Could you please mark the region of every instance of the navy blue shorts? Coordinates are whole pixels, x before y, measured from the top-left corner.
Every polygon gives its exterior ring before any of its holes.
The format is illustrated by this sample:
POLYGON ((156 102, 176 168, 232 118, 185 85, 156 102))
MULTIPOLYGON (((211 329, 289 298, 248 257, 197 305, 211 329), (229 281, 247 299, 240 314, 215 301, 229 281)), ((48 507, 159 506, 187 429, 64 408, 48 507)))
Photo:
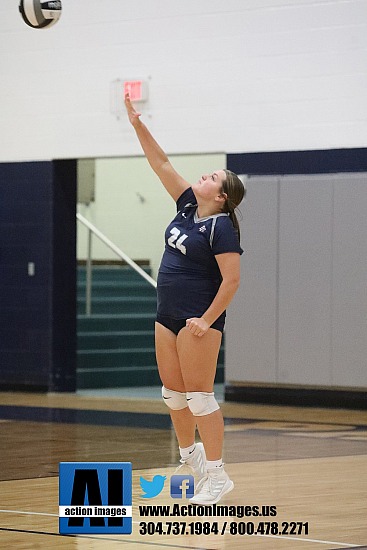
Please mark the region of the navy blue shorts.
MULTIPOLYGON (((186 319, 174 319, 168 316, 161 315, 157 312, 156 321, 171 331, 177 336, 180 330, 186 326, 186 319)), ((224 328, 225 324, 225 318, 226 316, 224 312, 210 327, 223 333, 224 328)))

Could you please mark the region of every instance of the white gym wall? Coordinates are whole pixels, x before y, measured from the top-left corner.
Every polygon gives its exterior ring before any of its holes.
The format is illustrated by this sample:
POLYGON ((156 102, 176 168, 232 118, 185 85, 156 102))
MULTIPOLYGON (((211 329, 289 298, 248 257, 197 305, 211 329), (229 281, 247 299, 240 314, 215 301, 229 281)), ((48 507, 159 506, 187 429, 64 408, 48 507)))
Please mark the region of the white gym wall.
POLYGON ((115 78, 149 77, 149 103, 145 108, 145 119, 158 139, 170 153, 239 152, 364 147, 367 141, 367 4, 365 0, 188 0, 136 0, 128 3, 116 0, 64 0, 61 20, 51 29, 35 30, 26 26, 20 17, 17 0, 2 0, 0 4, 0 121, 2 140, 0 151, 0 161, 90 157, 123 156, 140 154, 140 149, 125 119, 119 122, 109 113, 109 85, 115 78))

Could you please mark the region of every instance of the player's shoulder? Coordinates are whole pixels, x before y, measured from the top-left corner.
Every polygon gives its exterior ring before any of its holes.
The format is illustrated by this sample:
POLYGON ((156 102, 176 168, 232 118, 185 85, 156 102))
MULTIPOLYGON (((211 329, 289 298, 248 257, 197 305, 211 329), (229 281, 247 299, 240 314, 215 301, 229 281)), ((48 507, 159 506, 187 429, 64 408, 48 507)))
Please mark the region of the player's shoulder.
POLYGON ((220 214, 213 217, 215 228, 223 230, 229 230, 233 228, 233 225, 231 220, 228 214, 220 214))
POLYGON ((177 200, 176 203, 177 207, 177 211, 180 211, 187 207, 197 206, 197 203, 196 198, 193 191, 191 187, 189 187, 183 192, 177 200))
POLYGON ((230 217, 228 215, 224 216, 218 216, 215 221, 215 225, 214 230, 212 230, 211 238, 212 240, 212 247, 215 253, 232 252, 239 252, 241 255, 243 251, 240 245, 238 234, 234 226, 230 217))

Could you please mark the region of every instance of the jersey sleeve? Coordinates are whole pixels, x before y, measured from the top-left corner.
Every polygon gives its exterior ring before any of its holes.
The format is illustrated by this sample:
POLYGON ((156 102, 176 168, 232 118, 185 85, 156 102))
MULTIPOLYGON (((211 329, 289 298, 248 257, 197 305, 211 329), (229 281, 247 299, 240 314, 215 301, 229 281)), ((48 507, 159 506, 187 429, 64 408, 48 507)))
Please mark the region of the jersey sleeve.
POLYGON ((187 204, 191 204, 195 205, 197 201, 191 187, 189 187, 183 192, 177 200, 176 204, 177 206, 177 212, 181 211, 187 204))
POLYGON ((241 254, 244 252, 240 245, 237 233, 229 217, 217 217, 214 229, 212 243, 212 251, 214 255, 231 252, 235 252, 241 254))

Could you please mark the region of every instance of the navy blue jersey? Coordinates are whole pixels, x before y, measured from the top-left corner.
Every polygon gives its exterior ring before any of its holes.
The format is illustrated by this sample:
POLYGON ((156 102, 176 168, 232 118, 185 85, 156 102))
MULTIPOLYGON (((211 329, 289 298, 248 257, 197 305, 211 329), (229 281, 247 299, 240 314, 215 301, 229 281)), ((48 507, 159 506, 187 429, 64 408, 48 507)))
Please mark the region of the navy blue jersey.
POLYGON ((219 288, 222 279, 215 255, 228 252, 242 253, 237 234, 228 214, 222 213, 203 218, 197 218, 197 205, 195 195, 190 187, 182 193, 177 202, 177 215, 166 229, 165 236, 165 249, 159 270, 157 283, 158 303, 158 313, 176 319, 183 319, 202 316, 213 300, 219 288))

